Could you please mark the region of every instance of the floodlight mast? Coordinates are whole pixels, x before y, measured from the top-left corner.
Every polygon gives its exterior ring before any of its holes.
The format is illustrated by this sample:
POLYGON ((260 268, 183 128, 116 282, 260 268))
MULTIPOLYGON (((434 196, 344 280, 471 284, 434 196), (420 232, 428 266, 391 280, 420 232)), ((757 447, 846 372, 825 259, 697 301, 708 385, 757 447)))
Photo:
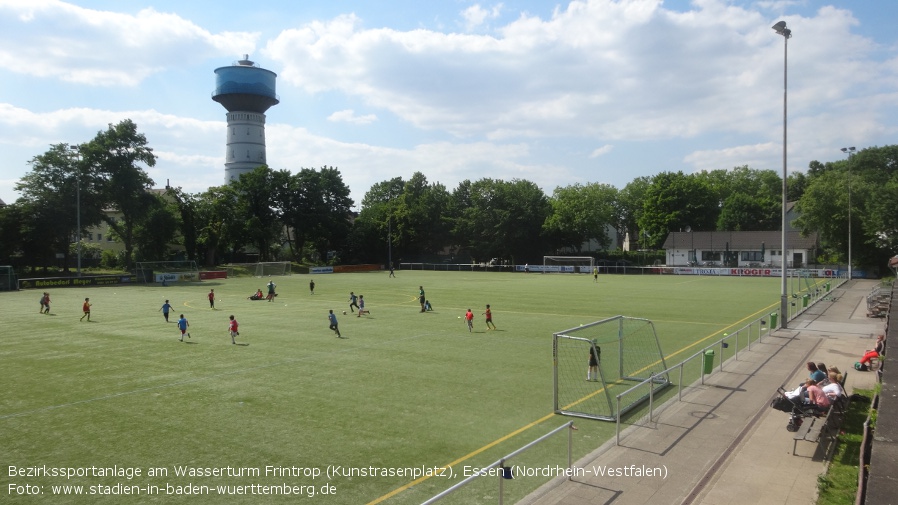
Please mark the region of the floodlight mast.
POLYGON ((856 147, 852 146, 853 147, 841 148, 841 152, 848 154, 848 280, 852 279, 852 224, 851 220, 852 202, 851 181, 852 183, 851 164, 851 159, 856 150, 856 147))
POLYGON ((791 30, 787 28, 785 21, 779 21, 772 28, 780 35, 784 37, 784 83, 783 106, 783 156, 782 179, 782 236, 781 243, 782 264, 780 318, 781 328, 787 328, 789 315, 788 310, 787 285, 787 268, 788 270, 786 241, 787 225, 787 113, 787 69, 788 41, 791 36, 791 30))

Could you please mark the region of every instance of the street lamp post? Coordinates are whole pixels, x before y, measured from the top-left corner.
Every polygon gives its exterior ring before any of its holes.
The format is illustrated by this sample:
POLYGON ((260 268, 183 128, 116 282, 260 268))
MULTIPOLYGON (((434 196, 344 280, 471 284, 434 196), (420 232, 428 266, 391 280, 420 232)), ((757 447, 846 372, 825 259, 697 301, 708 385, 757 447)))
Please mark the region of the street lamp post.
POLYGON ((786 27, 785 21, 779 21, 772 28, 780 35, 784 37, 784 83, 783 106, 783 156, 782 179, 782 236, 781 243, 782 252, 781 298, 780 311, 781 328, 787 328, 788 321, 787 274, 787 250, 786 246, 787 222, 786 214, 787 210, 787 81, 787 68, 788 40, 792 35, 791 30, 786 27))
POLYGON ((82 253, 81 234, 81 223, 80 200, 80 151, 77 145, 70 145, 71 156, 76 162, 75 168, 76 190, 76 219, 77 261, 76 269, 77 277, 81 278, 81 257, 82 253))
POLYGON ((852 230, 851 213, 852 209, 851 176, 851 159, 853 154, 855 154, 856 148, 852 146, 853 147, 841 148, 841 152, 848 154, 848 278, 852 280, 852 230))

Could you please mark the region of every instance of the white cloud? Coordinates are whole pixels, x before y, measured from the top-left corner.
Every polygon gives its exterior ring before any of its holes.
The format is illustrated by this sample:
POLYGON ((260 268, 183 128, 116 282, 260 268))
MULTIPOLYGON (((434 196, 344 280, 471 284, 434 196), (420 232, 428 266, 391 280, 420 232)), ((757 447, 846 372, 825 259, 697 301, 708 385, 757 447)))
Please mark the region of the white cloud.
POLYGON ((134 15, 88 9, 56 0, 0 1, 0 18, 18 18, 22 23, 4 23, 4 29, 0 31, 0 67, 7 71, 92 86, 136 86, 149 76, 167 69, 173 65, 201 61, 211 56, 233 55, 252 51, 259 34, 233 32, 214 34, 174 14, 161 13, 147 7, 134 15))
POLYGON ((328 116, 328 121, 337 122, 343 122, 360 125, 368 124, 377 121, 377 116, 373 114, 369 114, 361 116, 356 116, 354 110, 350 109, 344 109, 346 110, 337 111, 328 116))
POLYGON ((470 6, 461 12, 461 15, 465 22, 466 31, 472 31, 484 25, 487 20, 498 18, 501 13, 502 8, 502 4, 500 3, 489 9, 484 8, 478 4, 470 6))
POLYGON ((589 158, 596 158, 602 156, 611 152, 614 146, 607 144, 603 146, 594 150, 590 153, 589 158))
MULTIPOLYGON (((873 39, 841 0, 812 11, 807 2, 753 2, 746 0, 694 0, 687 6, 670 7, 660 0, 579 0, 561 4, 546 16, 511 11, 510 6, 477 4, 461 12, 439 13, 440 25, 408 22, 404 30, 366 20, 363 12, 322 18, 273 19, 263 32, 277 35, 262 41, 260 33, 212 31, 203 19, 194 20, 148 8, 130 13, 93 10, 54 0, 0 0, 0 14, 6 21, 0 35, 0 118, 2 165, 25 173, 25 160, 44 151, 49 143, 87 141, 108 123, 133 118, 160 157, 152 176, 219 185, 223 179, 224 126, 221 109, 209 99, 213 68, 260 45, 259 63, 277 73, 281 104, 268 113, 268 162, 276 168, 339 166, 357 201, 373 182, 418 171, 451 187, 464 177, 527 178, 546 188, 577 182, 608 182, 621 187, 633 178, 666 170, 717 169, 743 165, 779 169, 782 154, 783 40, 769 28, 776 20, 785 19, 795 35, 789 42, 789 170, 804 169, 809 161, 837 159, 839 146, 888 145, 898 133, 898 45, 893 38, 873 39), (118 85, 106 95, 89 87, 118 85), (377 128, 348 127, 376 122, 377 128)), ((0 172, 0 196, 8 201, 10 188, 8 172, 0 172)))

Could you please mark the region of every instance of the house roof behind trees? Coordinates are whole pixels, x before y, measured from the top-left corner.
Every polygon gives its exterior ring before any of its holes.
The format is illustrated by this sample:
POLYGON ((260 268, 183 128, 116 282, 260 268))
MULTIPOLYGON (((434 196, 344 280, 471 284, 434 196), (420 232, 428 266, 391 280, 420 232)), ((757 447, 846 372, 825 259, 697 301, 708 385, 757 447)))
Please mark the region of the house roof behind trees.
MULTIPOLYGON (((724 250, 761 250, 763 245, 766 250, 781 249, 782 231, 720 231, 694 232, 670 232, 661 248, 666 250, 673 249, 724 250)), ((798 231, 788 231, 786 238, 786 247, 790 250, 800 249, 809 250, 818 247, 818 233, 813 233, 803 237, 798 231)))

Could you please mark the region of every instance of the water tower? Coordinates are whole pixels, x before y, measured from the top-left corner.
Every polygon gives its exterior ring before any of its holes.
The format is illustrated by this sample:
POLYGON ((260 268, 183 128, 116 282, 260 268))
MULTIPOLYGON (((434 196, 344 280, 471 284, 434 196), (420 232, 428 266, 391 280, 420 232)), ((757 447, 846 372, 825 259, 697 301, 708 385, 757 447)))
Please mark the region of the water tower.
POLYGON ((215 69, 216 87, 211 98, 227 109, 227 132, 225 171, 225 183, 229 183, 239 178, 241 174, 249 172, 261 165, 267 164, 264 126, 265 122, 265 113, 270 107, 279 103, 276 93, 276 73, 256 66, 245 54, 243 59, 230 66, 215 69))

